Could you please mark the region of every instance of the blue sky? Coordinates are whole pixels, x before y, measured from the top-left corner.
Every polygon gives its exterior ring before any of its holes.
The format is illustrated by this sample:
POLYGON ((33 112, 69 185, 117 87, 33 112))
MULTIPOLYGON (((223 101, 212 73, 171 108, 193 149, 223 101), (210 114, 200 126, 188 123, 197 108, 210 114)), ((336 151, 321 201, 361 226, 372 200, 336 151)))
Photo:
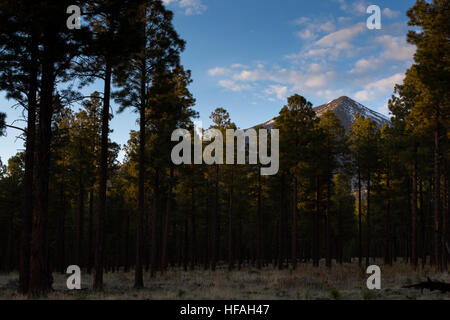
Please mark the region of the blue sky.
MULTIPOLYGON (((322 0, 318 1, 286 0, 163 0, 175 14, 174 24, 181 37, 187 41, 187 47, 182 56, 182 64, 192 71, 193 82, 190 88, 197 101, 195 108, 199 113, 204 126, 210 125, 209 114, 217 107, 224 107, 230 112, 231 118, 239 127, 246 128, 269 120, 276 116, 288 97, 295 93, 301 94, 317 106, 343 95, 347 95, 370 108, 388 116, 387 102, 393 91, 394 83, 401 83, 404 73, 413 61, 414 48, 406 43, 407 23, 406 11, 414 4, 415 0, 386 1, 374 0, 370 2, 362 0, 322 0), (366 27, 367 7, 374 4, 381 8, 382 30, 370 30, 366 27)), ((111 139, 122 145, 128 141, 130 129, 136 130, 136 113, 126 112, 122 114, 115 114, 110 126, 114 129, 111 139)), ((23 142, 15 138, 18 133, 9 128, 7 137, 0 138, 0 157, 3 162, 23 148, 23 142)), ((21 110, 10 108, 15 103, 0 96, 0 110, 7 113, 8 124, 21 117, 21 110)), ((101 90, 101 84, 97 84, 83 91, 101 90)), ((15 125, 24 126, 21 121, 15 125)))

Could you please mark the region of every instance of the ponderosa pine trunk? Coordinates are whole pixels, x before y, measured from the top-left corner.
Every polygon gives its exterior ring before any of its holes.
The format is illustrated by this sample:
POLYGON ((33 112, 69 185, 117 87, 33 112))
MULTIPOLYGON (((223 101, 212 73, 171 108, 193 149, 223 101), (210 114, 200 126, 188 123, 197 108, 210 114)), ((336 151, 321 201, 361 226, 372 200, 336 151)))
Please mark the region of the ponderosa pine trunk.
POLYGON ((233 246, 233 168, 231 168, 231 184, 229 188, 229 197, 228 218, 228 268, 230 272, 234 267, 233 246))
POLYGON ((141 76, 141 101, 139 110, 140 114, 139 150, 139 166, 138 197, 138 211, 136 237, 136 258, 134 288, 138 289, 143 288, 143 270, 142 266, 143 262, 142 260, 143 254, 143 219, 145 212, 145 154, 146 132, 146 115, 145 84, 145 75, 146 70, 144 69, 141 76))
POLYGON ((293 196, 292 207, 292 221, 291 242, 291 252, 292 266, 294 270, 296 269, 297 265, 297 178, 298 177, 294 176, 293 183, 293 191, 292 198, 293 196))
POLYGON ((93 289, 98 291, 103 290, 103 279, 104 257, 104 229, 106 210, 106 198, 108 171, 108 144, 109 126, 110 102, 111 86, 112 66, 109 61, 109 59, 106 59, 105 72, 104 93, 102 115, 101 145, 100 164, 99 196, 97 223, 97 230, 95 252, 95 272, 94 276, 93 289))
MULTIPOLYGON (((418 265, 417 246, 417 162, 416 157, 414 154, 414 160, 412 174, 412 183, 411 206, 411 261, 415 269, 418 265)), ((414 152, 416 155, 416 147, 414 152)))
POLYGON ((153 277, 155 276, 157 267, 157 225, 158 219, 159 185, 159 168, 155 168, 155 179, 154 188, 153 207, 151 227, 152 232, 151 237, 152 241, 151 241, 150 264, 150 276, 153 277))
POLYGON ((362 264, 362 202, 361 187, 362 189, 361 182, 361 172, 358 164, 358 260, 360 267, 362 264))
POLYGON ((318 267, 320 258, 319 255, 319 226, 320 204, 320 188, 319 177, 317 174, 316 179, 316 190, 315 194, 316 198, 316 209, 314 214, 313 215, 313 266, 318 267))
POLYGON ((342 265, 343 261, 343 226, 342 211, 340 207, 337 211, 337 218, 338 222, 337 231, 338 232, 337 239, 337 263, 341 265, 342 265))
POLYGON ((386 183, 386 195, 387 199, 385 218, 385 226, 384 249, 384 263, 388 265, 392 265, 391 252, 391 198, 390 181, 391 179, 390 164, 388 164, 386 183))
POLYGON ((442 251, 442 257, 443 271, 448 271, 448 257, 450 254, 450 244, 448 241, 448 219, 449 215, 448 200, 448 183, 447 168, 445 168, 445 173, 446 173, 444 181, 443 199, 442 226, 442 241, 441 245, 442 251))
POLYGON ((285 193, 284 186, 285 180, 284 175, 284 173, 281 177, 280 196, 279 215, 278 219, 279 219, 277 234, 278 235, 277 244, 277 249, 278 253, 277 258, 277 265, 279 270, 283 270, 283 245, 282 240, 283 221, 284 201, 284 191, 285 193))
POLYGON ((214 215, 213 214, 212 221, 211 232, 212 236, 211 243, 212 243, 211 258, 211 270, 214 271, 216 270, 216 263, 218 247, 217 245, 218 243, 217 239, 218 239, 217 229, 219 209, 219 167, 220 166, 216 165, 216 171, 215 192, 214 215))
POLYGON ((242 232, 242 216, 241 211, 238 211, 238 230, 237 249, 238 269, 240 271, 243 263, 243 251, 242 232))
POLYGON ((94 204, 94 190, 92 185, 89 194, 89 208, 88 229, 88 239, 87 260, 87 271, 89 275, 91 272, 92 267, 93 263, 93 226, 94 204))
POLYGON ((184 237, 183 244, 183 255, 182 253, 183 261, 183 269, 185 272, 188 271, 189 248, 189 227, 188 216, 187 212, 184 212, 184 218, 183 237, 184 237))
MULTIPOLYGON (((78 180, 78 209, 76 217, 75 236, 75 253, 74 251, 75 257, 75 264, 81 267, 82 265, 81 254, 82 256, 82 233, 83 227, 84 205, 84 196, 85 191, 84 186, 82 174, 82 169, 80 164, 78 180)), ((81 150, 81 144, 80 142, 80 152, 81 150)))
POLYGON ((7 231, 6 252, 4 262, 4 271, 8 273, 13 269, 13 253, 14 231, 14 227, 13 223, 14 217, 14 212, 13 210, 9 210, 9 212, 7 220, 7 227, 8 225, 7 231))
POLYGON ((130 267, 130 260, 129 256, 130 248, 130 215, 128 211, 129 210, 126 210, 125 215, 126 215, 125 220, 125 242, 123 258, 124 259, 123 264, 124 262, 124 272, 128 272, 130 267))
POLYGON ((257 259, 256 264, 257 262, 257 268, 260 269, 262 268, 262 258, 263 260, 262 253, 262 209, 261 180, 261 166, 259 166, 258 169, 258 194, 257 221, 257 259))
POLYGON ((25 163, 24 186, 25 195, 24 198, 24 204, 22 216, 20 261, 19 282, 19 292, 23 294, 27 293, 29 289, 30 273, 30 257, 31 235, 31 230, 33 213, 34 193, 34 164, 36 136, 36 121, 37 89, 37 81, 38 71, 37 58, 38 52, 37 44, 33 40, 31 51, 31 65, 29 89, 27 96, 28 100, 27 113, 27 125, 26 140, 25 163))
POLYGON ((371 231, 370 210, 370 204, 371 184, 371 173, 369 169, 368 173, 367 186, 367 210, 366 219, 367 231, 366 252, 366 266, 370 265, 370 258, 371 250, 370 252, 371 246, 371 231))
POLYGON ((170 171, 169 182, 167 194, 166 205, 166 211, 163 220, 163 232, 161 262, 161 270, 163 274, 167 269, 167 254, 168 238, 169 218, 171 213, 172 191, 173 169, 171 166, 170 171))
POLYGON ((191 224, 192 232, 191 230, 190 260, 190 271, 194 270, 197 258, 197 243, 196 226, 196 222, 195 201, 195 190, 194 186, 191 186, 191 210, 190 214, 191 220, 191 224))
POLYGON ((36 175, 35 204, 33 211, 30 259, 30 277, 29 294, 32 296, 37 296, 48 293, 51 289, 52 281, 48 263, 47 237, 49 176, 50 162, 51 126, 53 111, 53 94, 55 82, 54 57, 54 51, 55 35, 52 30, 47 30, 44 37, 42 64, 42 73, 40 97, 38 134, 36 175))
POLYGON ((327 191, 326 206, 325 219, 326 219, 325 223, 326 227, 325 230, 326 234, 325 237, 326 245, 325 243, 326 251, 326 266, 329 268, 333 267, 332 266, 331 243, 330 218, 330 207, 331 203, 330 199, 331 195, 331 179, 332 178, 328 177, 327 182, 327 191))
POLYGON ((206 176, 206 202, 205 211, 206 223, 205 228, 204 249, 204 270, 208 270, 210 266, 210 260, 209 262, 210 252, 210 231, 211 227, 210 226, 209 205, 210 201, 209 194, 209 180, 206 176))
POLYGON ((441 189, 440 182, 441 175, 440 174, 440 127, 438 122, 434 135, 434 188, 433 192, 434 212, 434 258, 437 268, 440 272, 442 269, 442 263, 440 246, 441 242, 440 213, 440 193, 441 189))
POLYGON ((421 260, 422 269, 425 267, 427 258, 426 241, 425 243, 426 237, 426 220, 424 206, 425 205, 423 195, 423 180, 421 177, 419 185, 419 197, 420 205, 421 227, 421 256, 422 262, 421 260))
POLYGON ((58 270, 61 274, 65 274, 66 269, 65 268, 65 224, 66 210, 65 182, 63 177, 60 187, 60 213, 58 217, 57 228, 57 250, 56 248, 57 254, 57 262, 58 270))

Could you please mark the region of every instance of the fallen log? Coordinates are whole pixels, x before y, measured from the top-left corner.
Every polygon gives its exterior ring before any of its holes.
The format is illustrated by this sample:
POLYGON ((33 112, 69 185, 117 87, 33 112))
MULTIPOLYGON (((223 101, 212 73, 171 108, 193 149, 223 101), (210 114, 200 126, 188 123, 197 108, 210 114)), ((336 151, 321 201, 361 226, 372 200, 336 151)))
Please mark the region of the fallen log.
POLYGON ((410 285, 402 287, 403 288, 409 288, 420 289, 423 294, 423 289, 427 289, 431 291, 439 291, 443 293, 450 293, 450 284, 442 282, 437 281, 433 281, 429 278, 426 278, 429 280, 426 282, 422 282, 414 285, 410 285))

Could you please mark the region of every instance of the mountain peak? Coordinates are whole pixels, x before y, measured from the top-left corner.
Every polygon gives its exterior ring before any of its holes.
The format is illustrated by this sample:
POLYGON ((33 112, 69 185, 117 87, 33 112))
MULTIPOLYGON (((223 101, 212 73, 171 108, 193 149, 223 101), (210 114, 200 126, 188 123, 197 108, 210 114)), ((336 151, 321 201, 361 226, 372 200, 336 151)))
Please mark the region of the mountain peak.
MULTIPOLYGON (((386 124, 390 124, 390 120, 385 116, 379 113, 368 108, 356 101, 352 99, 347 96, 342 96, 323 105, 313 108, 317 116, 317 117, 321 117, 325 112, 329 111, 333 111, 337 117, 338 117, 346 131, 349 131, 351 125, 355 120, 357 113, 364 117, 369 118, 376 123, 379 128, 386 124)), ((276 118, 254 127, 262 127, 268 129, 272 129, 276 127, 276 118)))
POLYGON ((385 116, 377 112, 370 109, 350 98, 346 96, 342 96, 325 104, 314 108, 317 116, 320 117, 327 111, 333 111, 340 120, 345 129, 348 130, 355 119, 357 113, 364 117, 367 117, 376 122, 379 127, 390 123, 390 120, 385 116))

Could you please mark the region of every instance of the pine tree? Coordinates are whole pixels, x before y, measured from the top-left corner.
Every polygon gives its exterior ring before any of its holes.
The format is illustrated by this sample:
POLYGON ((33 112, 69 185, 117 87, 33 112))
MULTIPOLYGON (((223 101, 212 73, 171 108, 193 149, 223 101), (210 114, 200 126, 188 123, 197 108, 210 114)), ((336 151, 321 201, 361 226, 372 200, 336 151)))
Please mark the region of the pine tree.
POLYGON ((342 167, 345 160, 344 156, 347 150, 347 145, 346 141, 345 130, 340 121, 333 112, 329 111, 322 115, 319 124, 319 128, 322 134, 322 141, 319 143, 322 147, 316 161, 322 168, 326 186, 326 196, 325 229, 325 238, 326 266, 331 267, 332 252, 331 245, 331 219, 330 215, 331 211, 331 204, 333 177, 336 172, 342 167), (318 161, 321 157, 324 161, 318 161))
POLYGON ((277 125, 280 129, 280 152, 285 158, 285 165, 292 179, 292 215, 291 226, 292 230, 291 235, 291 257, 294 270, 297 265, 297 226, 298 204, 298 184, 302 169, 309 160, 309 149, 313 136, 314 127, 317 122, 315 113, 312 109, 312 104, 303 97, 298 94, 288 98, 288 104, 280 111, 280 115, 276 121, 277 125))
POLYGON ((111 86, 113 74, 124 60, 129 58, 135 51, 141 49, 142 33, 141 21, 137 19, 141 1, 98 0, 90 2, 86 8, 88 12, 87 17, 90 30, 93 36, 89 44, 84 51, 84 56, 76 61, 75 74, 83 78, 82 85, 91 82, 98 78, 102 79, 104 83, 101 135, 99 196, 97 231, 95 251, 95 273, 93 287, 97 290, 103 290, 104 240, 104 229, 106 209, 106 197, 108 174, 108 143, 110 112, 111 86))
POLYGON ((23 294, 28 292, 29 284, 31 220, 33 213, 33 180, 36 127, 36 109, 39 71, 38 52, 38 34, 36 30, 36 19, 34 15, 37 3, 28 1, 18 1, 13 5, 5 1, 1 2, 0 18, 3 22, 0 34, 2 45, 0 72, 0 89, 5 90, 8 98, 15 99, 27 110, 26 153, 24 193, 20 255, 21 266, 19 276, 19 291, 23 294))
POLYGON ((351 126, 350 137, 352 153, 358 177, 358 204, 359 208, 358 212, 359 216, 359 261, 362 262, 362 185, 361 180, 364 179, 366 183, 366 189, 367 195, 366 204, 366 224, 367 228, 366 233, 366 265, 369 265, 369 261, 371 249, 371 185, 373 178, 373 174, 378 165, 378 152, 379 130, 374 122, 369 118, 365 118, 357 114, 355 120, 351 126))
POLYGON ((442 269, 442 259, 447 235, 443 234, 441 220, 441 176, 442 138, 447 129, 448 120, 450 111, 450 71, 448 67, 450 44, 448 40, 450 36, 450 31, 448 24, 450 17, 450 3, 445 0, 435 0, 431 3, 422 0, 418 0, 414 6, 408 10, 409 25, 422 28, 418 31, 408 31, 408 42, 415 45, 417 49, 414 59, 416 63, 417 75, 420 85, 421 94, 417 97, 413 113, 420 121, 421 125, 432 130, 434 137, 434 188, 433 192, 434 232, 434 257, 438 269, 442 269))
POLYGON ((156 73, 176 67, 179 63, 179 54, 184 48, 184 42, 180 40, 171 23, 173 14, 164 8, 163 4, 159 1, 146 1, 139 9, 139 20, 142 20, 142 31, 144 39, 141 49, 128 60, 119 70, 117 82, 123 88, 115 94, 116 99, 121 105, 120 112, 129 107, 134 107, 140 116, 140 128, 139 177, 139 205, 137 233, 137 250, 135 276, 135 288, 143 288, 142 258, 143 252, 143 225, 145 190, 144 186, 145 178, 145 169, 146 119, 147 111, 150 107, 148 92, 156 73))

